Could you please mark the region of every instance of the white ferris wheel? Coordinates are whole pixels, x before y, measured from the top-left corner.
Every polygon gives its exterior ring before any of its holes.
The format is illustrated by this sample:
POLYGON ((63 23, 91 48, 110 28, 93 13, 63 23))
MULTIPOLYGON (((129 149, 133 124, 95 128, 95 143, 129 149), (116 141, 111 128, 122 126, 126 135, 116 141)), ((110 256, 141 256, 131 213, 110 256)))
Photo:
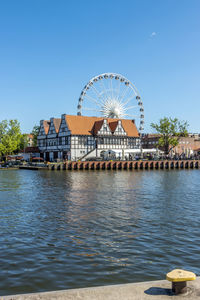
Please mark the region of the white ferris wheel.
POLYGON ((111 73, 105 73, 94 77, 86 84, 81 93, 78 101, 77 110, 77 115, 102 116, 106 118, 120 118, 134 119, 137 127, 140 132, 144 129, 144 110, 142 101, 140 96, 136 88, 128 79, 123 76, 119 74, 111 73))

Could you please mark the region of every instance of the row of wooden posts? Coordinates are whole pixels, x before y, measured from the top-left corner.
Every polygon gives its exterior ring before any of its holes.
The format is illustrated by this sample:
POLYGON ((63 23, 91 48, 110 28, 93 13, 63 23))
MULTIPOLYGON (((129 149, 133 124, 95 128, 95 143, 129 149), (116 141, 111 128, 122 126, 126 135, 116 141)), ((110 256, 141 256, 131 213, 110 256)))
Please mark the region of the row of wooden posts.
POLYGON ((158 170, 163 169, 161 170, 178 169, 196 169, 200 168, 200 161, 198 160, 178 160, 180 161, 172 160, 168 160, 164 161, 82 161, 84 162, 78 161, 79 162, 73 161, 71 162, 67 161, 63 163, 60 163, 50 164, 49 167, 50 170, 158 170))

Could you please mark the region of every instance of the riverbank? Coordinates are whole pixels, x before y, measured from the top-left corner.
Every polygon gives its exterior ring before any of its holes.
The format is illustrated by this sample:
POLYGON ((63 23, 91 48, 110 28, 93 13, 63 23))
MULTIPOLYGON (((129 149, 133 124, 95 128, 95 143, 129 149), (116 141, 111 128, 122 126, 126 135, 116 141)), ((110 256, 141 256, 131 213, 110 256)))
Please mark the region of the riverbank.
POLYGON ((39 300, 52 300, 50 299, 59 300, 134 300, 143 300, 150 299, 155 300, 174 299, 176 296, 176 300, 187 299, 199 299, 200 295, 200 279, 199 277, 194 281, 188 283, 188 293, 181 295, 174 295, 171 290, 171 283, 165 280, 159 281, 155 281, 135 283, 115 285, 87 288, 65 290, 48 292, 28 294, 22 294, 18 295, 6 296, 1 297, 2 300, 39 300))
POLYGON ((82 161, 84 162, 78 161, 69 161, 62 163, 50 163, 48 166, 49 170, 162 170, 185 169, 200 169, 200 160, 172 160, 150 161, 140 161, 82 161))
POLYGON ((22 165, 12 167, 4 168, 0 168, 0 170, 11 169, 15 169, 38 170, 162 170, 185 169, 200 169, 200 160, 170 160, 150 161, 146 161, 140 160, 142 161, 82 161, 84 162, 78 161, 70 161, 55 163, 49 163, 46 165, 42 164, 22 165))

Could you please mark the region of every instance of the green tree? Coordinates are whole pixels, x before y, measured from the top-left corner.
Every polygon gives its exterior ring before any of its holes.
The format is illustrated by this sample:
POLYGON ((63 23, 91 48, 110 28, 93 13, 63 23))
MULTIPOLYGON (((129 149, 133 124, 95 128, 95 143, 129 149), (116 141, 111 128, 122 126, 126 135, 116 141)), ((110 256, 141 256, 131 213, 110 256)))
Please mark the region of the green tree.
POLYGON ((0 154, 6 156, 13 153, 18 150, 19 150, 20 146, 21 134, 20 127, 20 123, 16 120, 12 120, 6 121, 8 120, 2 120, 4 121, 0 122, 0 154))
POLYGON ((28 138, 27 134, 21 134, 20 142, 19 147, 19 149, 23 151, 28 145, 28 138))
POLYGON ((4 121, 0 122, 0 138, 6 133, 8 125, 8 121, 6 120, 2 120, 4 121))
POLYGON ((160 119, 158 124, 155 123, 151 123, 151 127, 156 130, 156 132, 160 134, 160 139, 159 137, 158 145, 164 147, 165 154, 169 154, 170 150, 174 148, 174 147, 178 145, 180 137, 186 137, 188 134, 188 130, 187 132, 188 127, 188 123, 185 121, 180 121, 176 118, 172 119, 172 118, 165 117, 161 119, 160 119))
POLYGON ((31 133, 33 136, 33 146, 37 146, 37 139, 39 132, 40 126, 35 125, 33 128, 32 132, 31 133))

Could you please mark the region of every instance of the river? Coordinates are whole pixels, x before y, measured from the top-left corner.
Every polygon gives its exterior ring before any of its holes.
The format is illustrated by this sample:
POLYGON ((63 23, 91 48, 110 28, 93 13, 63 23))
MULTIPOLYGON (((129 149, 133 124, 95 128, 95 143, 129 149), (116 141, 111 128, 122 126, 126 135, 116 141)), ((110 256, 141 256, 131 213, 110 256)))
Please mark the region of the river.
POLYGON ((0 170, 0 295, 45 291, 94 286, 163 279, 166 273, 175 268, 183 268, 194 272, 199 276, 200 264, 200 170, 144 171, 41 171, 19 170, 0 170))

